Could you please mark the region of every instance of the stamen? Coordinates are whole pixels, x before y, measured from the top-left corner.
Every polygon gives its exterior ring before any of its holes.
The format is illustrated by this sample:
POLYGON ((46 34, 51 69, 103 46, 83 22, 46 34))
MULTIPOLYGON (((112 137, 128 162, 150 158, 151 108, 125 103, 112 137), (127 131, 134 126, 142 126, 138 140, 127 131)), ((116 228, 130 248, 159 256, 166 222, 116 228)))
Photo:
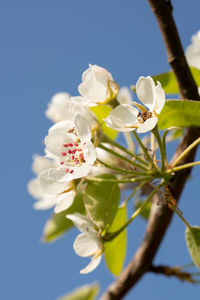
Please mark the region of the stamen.
POLYGON ((62 165, 65 163, 63 161, 59 163, 62 165))
POLYGON ((62 154, 61 152, 62 156, 66 156, 66 152, 62 152, 62 154))
POLYGON ((82 151, 82 149, 80 148, 78 148, 77 151, 82 151))
POLYGON ((73 149, 72 152, 74 155, 77 151, 77 149, 73 149))
POLYGON ((68 144, 63 144, 63 147, 68 147, 68 144))
POLYGON ((77 148, 78 147, 78 143, 76 142, 74 142, 74 144, 77 148))
POLYGON ((70 150, 67 151, 68 154, 72 154, 72 151, 70 150))
POLYGON ((74 171, 75 170, 70 170, 70 174, 72 174, 74 171))
POLYGON ((69 172, 69 168, 66 168, 65 171, 67 174, 69 172))
POLYGON ((73 144, 71 143, 67 144, 71 147, 73 147, 73 144))

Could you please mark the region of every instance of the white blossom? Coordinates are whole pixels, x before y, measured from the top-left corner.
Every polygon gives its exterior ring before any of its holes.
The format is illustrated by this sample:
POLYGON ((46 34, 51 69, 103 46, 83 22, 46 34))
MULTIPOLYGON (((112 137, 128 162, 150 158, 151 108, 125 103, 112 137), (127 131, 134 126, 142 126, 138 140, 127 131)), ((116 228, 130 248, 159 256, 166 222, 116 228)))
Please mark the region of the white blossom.
POLYGON ((117 98, 116 96, 118 102, 121 104, 130 104, 132 101, 132 94, 131 94, 129 89, 125 86, 121 88, 120 87, 119 93, 118 91, 117 98))
POLYGON ((91 257, 91 261, 90 262, 85 268, 80 271, 80 273, 85 274, 90 272, 94 270, 99 264, 100 263, 103 250, 103 246, 102 244, 97 237, 97 232, 96 232, 92 223, 90 219, 87 217, 78 213, 74 213, 76 214, 70 214, 66 215, 67 218, 71 220, 74 224, 81 232, 76 238, 73 245, 76 254, 82 257, 91 257))
POLYGON ((185 53, 188 64, 192 67, 194 67, 198 69, 200 69, 200 30, 195 34, 193 35, 191 39, 191 43, 187 48, 185 53))
POLYGON ((129 104, 122 104, 113 109, 109 115, 105 120, 107 126, 119 131, 125 132, 132 131, 136 129, 138 133, 144 133, 153 129, 157 125, 158 117, 165 103, 165 95, 160 83, 155 84, 153 80, 150 76, 146 77, 140 77, 136 85, 136 92, 138 97, 141 101, 148 109, 148 110, 143 106, 134 102, 134 105, 139 108, 141 112, 136 108, 129 104))
POLYGON ((65 120, 73 122, 74 119, 76 114, 79 114, 86 118, 91 128, 95 128, 97 125, 97 121, 95 116, 88 108, 84 103, 83 101, 77 101, 79 97, 72 97, 67 93, 57 93, 52 97, 51 101, 48 106, 48 108, 46 111, 46 116, 52 121, 56 123, 57 122, 65 120))
POLYGON ((79 114, 77 114, 73 122, 67 121, 62 121, 57 123, 49 129, 49 133, 45 140, 46 150, 48 154, 56 160, 58 164, 58 168, 53 168, 48 170, 48 176, 50 180, 57 182, 68 182, 74 179, 80 178, 86 176, 90 171, 96 159, 96 150, 91 140, 91 131, 89 125, 87 121, 84 117, 79 114))
POLYGON ((31 196, 37 200, 34 205, 34 208, 39 210, 48 209, 55 206, 54 211, 57 213, 67 209, 73 202, 76 192, 73 182, 61 183, 57 183, 54 181, 49 179, 48 172, 49 174, 49 170, 55 169, 56 165, 54 161, 46 157, 36 155, 33 160, 32 169, 34 173, 35 173, 37 177, 29 181, 28 186, 28 191, 31 195, 31 196))
POLYGON ((99 66, 90 64, 88 69, 82 74, 82 82, 78 87, 79 92, 81 96, 76 99, 79 100, 83 103, 89 106, 101 103, 106 103, 112 99, 117 95, 119 88, 117 84, 113 81, 113 78, 111 74, 105 69, 99 66))

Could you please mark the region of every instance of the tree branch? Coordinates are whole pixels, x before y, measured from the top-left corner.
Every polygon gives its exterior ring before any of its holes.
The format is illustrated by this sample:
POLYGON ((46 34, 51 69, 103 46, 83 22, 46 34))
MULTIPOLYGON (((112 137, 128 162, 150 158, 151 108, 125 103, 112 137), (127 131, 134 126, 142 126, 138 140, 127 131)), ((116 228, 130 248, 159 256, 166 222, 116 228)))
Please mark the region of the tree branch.
MULTIPOLYGON (((114 283, 110 285, 107 290, 101 298, 101 300, 117 300, 122 298, 137 282, 148 270, 150 267, 171 220, 172 212, 167 206, 157 206, 157 201, 155 197, 151 212, 144 237, 135 255, 131 261, 114 283)), ((169 62, 175 74, 178 83, 180 94, 183 99, 191 99, 200 100, 197 87, 187 64, 184 53, 178 33, 172 14, 172 8, 170 0, 148 0, 153 12, 155 15, 159 25, 165 45, 169 62)), ((190 175, 191 169, 185 169, 176 175, 170 185, 172 191, 175 199, 178 201, 188 177, 190 175)), ((180 143, 172 160, 173 162, 199 135, 199 129, 190 128, 185 131, 185 135, 180 143)), ((179 164, 188 163, 194 160, 196 149, 195 147, 179 164)))
POLYGON ((152 265, 153 266, 150 266, 148 271, 157 274, 161 274, 170 277, 175 277, 182 281, 185 281, 191 283, 195 283, 196 281, 192 278, 192 274, 188 273, 190 272, 181 271, 180 267, 177 266, 173 267, 166 266, 160 265, 156 266, 152 265))

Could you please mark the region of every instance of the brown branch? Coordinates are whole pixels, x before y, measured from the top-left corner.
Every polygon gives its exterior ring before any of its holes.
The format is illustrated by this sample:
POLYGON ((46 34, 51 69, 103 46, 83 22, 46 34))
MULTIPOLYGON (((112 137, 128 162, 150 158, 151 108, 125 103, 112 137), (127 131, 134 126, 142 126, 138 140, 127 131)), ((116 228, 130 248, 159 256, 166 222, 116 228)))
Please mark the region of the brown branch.
POLYGON ((175 277, 182 281, 185 281, 191 283, 196 283, 196 281, 192 278, 192 274, 189 273, 184 271, 181 271, 180 267, 177 266, 173 267, 165 266, 161 265, 155 266, 153 265, 149 267, 148 271, 157 274, 161 274, 165 276, 171 277, 175 277))
MULTIPOLYGON (((154 199, 154 203, 152 207, 150 216, 144 237, 136 253, 131 261, 114 283, 110 285, 107 290, 101 298, 101 300, 117 300, 122 298, 137 282, 148 270, 151 265, 154 258, 171 220, 172 215, 172 211, 165 206, 158 206, 156 203, 156 199, 154 199)), ((200 100, 197 87, 187 64, 184 53, 178 33, 172 14, 172 7, 170 1, 160 0, 148 0, 149 3, 157 19, 167 51, 168 61, 174 72, 178 83, 180 94, 183 99, 193 99, 200 100)), ((191 169, 185 169, 177 174, 174 179, 170 184, 171 189, 176 200, 178 201, 188 177, 190 175, 191 169)), ((174 156, 173 161, 175 160, 177 156, 199 136, 199 130, 194 128, 190 128, 186 130, 185 135, 178 147, 174 156)), ((194 160, 196 149, 193 149, 179 164, 190 162, 194 160)))

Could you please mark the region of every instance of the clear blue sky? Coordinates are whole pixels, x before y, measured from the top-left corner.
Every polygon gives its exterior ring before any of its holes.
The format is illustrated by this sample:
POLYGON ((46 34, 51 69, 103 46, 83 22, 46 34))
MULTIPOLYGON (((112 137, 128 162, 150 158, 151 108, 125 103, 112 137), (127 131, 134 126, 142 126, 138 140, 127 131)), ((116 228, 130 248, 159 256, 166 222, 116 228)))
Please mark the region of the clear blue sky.
MULTIPOLYGON (((29 179, 33 177, 31 170, 32 154, 37 153, 42 154, 43 148, 42 140, 51 124, 44 115, 47 104, 53 94, 59 91, 66 91, 73 95, 77 95, 77 87, 82 73, 90 63, 106 67, 121 86, 134 84, 139 76, 155 74, 169 69, 161 36, 154 18, 146 0, 103 0, 99 1, 91 0, 34 0, 0 0, 0 35, 1 39, 0 56, 0 73, 1 145, 1 208, 0 227, 1 235, 0 258, 0 300, 52 300, 82 284, 99 281, 103 291, 109 283, 113 281, 113 277, 105 267, 104 263, 90 275, 80 275, 79 271, 87 262, 74 254, 72 243, 77 232, 73 231, 53 244, 41 244, 40 239, 45 222, 52 211, 34 211, 32 207, 33 201, 26 191, 26 185, 29 179)), ((199 287, 148 273, 125 299, 142 299, 167 300, 177 297, 183 300, 190 299, 199 299, 199 287)), ((184 241, 184 225, 175 217, 156 258, 154 262, 172 265, 191 262, 184 241)), ((187 1, 177 0, 174 3, 174 12, 184 48, 188 45, 191 35, 200 29, 200 2, 196 0, 187 1)), ((200 172, 198 168, 193 173, 192 180, 185 189, 180 206, 188 220, 195 224, 200 225, 199 213, 200 209, 198 188, 200 172)), ((138 219, 129 231, 129 238, 127 262, 135 251, 141 239, 145 225, 144 221, 138 219)))

